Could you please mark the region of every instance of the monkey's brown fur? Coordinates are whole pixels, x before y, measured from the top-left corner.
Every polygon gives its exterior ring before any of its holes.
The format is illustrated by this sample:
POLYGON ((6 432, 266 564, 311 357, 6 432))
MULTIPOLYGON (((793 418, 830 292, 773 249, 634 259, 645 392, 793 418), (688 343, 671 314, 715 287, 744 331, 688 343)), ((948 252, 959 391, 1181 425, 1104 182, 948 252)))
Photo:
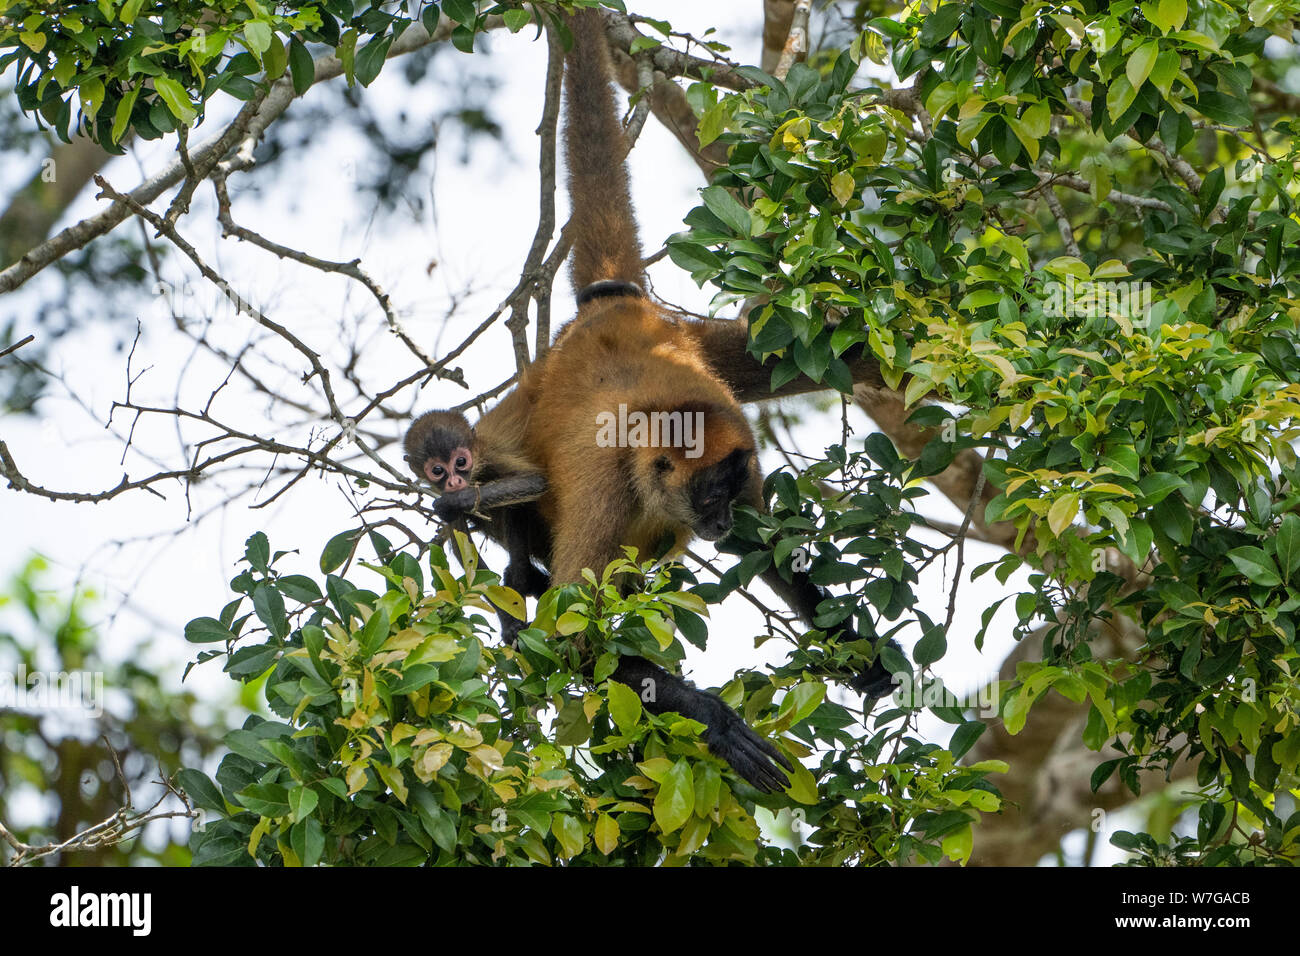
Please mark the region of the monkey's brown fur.
MULTIPOLYGON (((644 558, 666 534, 681 548, 696 534, 697 515, 691 501, 691 481, 739 450, 748 453, 748 478, 743 493, 748 502, 758 504, 759 477, 754 457, 755 439, 734 395, 712 369, 686 324, 629 289, 629 294, 603 296, 584 304, 536 373, 533 426, 524 431, 526 455, 546 476, 548 488, 537 508, 554 533, 550 570, 556 584, 580 581, 582 568, 601 569, 620 554, 620 545, 634 545, 644 558), (704 454, 690 459, 683 448, 603 448, 596 442, 599 414, 620 414, 621 405, 629 412, 703 414, 704 454)), ((609 82, 608 47, 599 15, 590 11, 570 19, 575 42, 568 59, 566 139, 575 232, 573 278, 576 293, 593 284, 613 280, 640 285, 643 279, 642 261, 623 160, 625 142, 609 82)))
POLYGON ((566 61, 566 103, 565 136, 573 242, 571 276, 575 294, 598 280, 616 278, 642 284, 642 258, 633 215, 625 164, 626 142, 617 115, 616 102, 608 82, 610 73, 608 47, 599 14, 579 14, 568 21, 575 40, 566 61))
MULTIPOLYGON (((475 512, 489 516, 487 530, 511 552, 506 582, 530 580, 535 585, 578 582, 585 567, 600 573, 625 545, 635 546, 644 560, 668 537, 678 550, 696 536, 716 539, 729 532, 734 501, 763 507, 754 436, 739 403, 770 396, 770 370, 746 355, 746 323, 699 321, 655 306, 642 293, 643 267, 623 160, 626 147, 609 83, 608 50, 600 13, 586 9, 569 20, 575 38, 566 69, 568 100, 565 129, 574 235, 573 284, 580 304, 577 317, 560 332, 552 349, 524 372, 515 390, 482 417, 473 431, 471 487, 440 498, 434 509, 447 518, 475 512), (690 458, 685 447, 602 447, 597 438, 601 415, 639 412, 703 416, 703 453, 690 458), (539 557, 550 571, 550 582, 538 582, 523 572, 539 557)), ((784 788, 790 763, 716 696, 703 692, 643 659, 624 656, 612 677, 641 691, 649 683, 658 689, 647 705, 657 712, 675 710, 705 723, 710 748, 761 790, 784 788)), ((421 477, 430 446, 457 448, 468 425, 463 419, 436 413, 414 422, 406 442, 412 469, 421 477)), ((825 594, 805 576, 786 582, 773 567, 763 577, 809 623, 825 594)), ((849 360, 855 376, 879 383, 878 366, 862 355, 849 360)), ((802 378, 782 388, 781 395, 826 387, 802 378)), ((863 678, 880 681, 878 667, 863 678)), ((846 640, 858 639, 846 626, 846 640)))

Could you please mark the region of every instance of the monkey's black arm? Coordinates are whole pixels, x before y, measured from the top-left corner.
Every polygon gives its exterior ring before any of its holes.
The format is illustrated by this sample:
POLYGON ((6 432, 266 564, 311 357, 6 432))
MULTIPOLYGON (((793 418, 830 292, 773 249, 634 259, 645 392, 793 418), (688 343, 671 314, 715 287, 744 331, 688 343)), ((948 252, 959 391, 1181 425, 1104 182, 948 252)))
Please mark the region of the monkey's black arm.
POLYGON ((793 772, 793 766, 771 743, 754 732, 736 712, 717 696, 696 688, 684 680, 642 658, 623 656, 611 678, 635 690, 653 713, 676 712, 707 725, 705 738, 711 752, 728 763, 742 777, 761 792, 777 792, 789 786, 788 778, 775 764, 793 772))
MULTIPOLYGON (((773 564, 761 574, 762 580, 807 624, 812 627, 817 606, 828 597, 828 593, 819 586, 813 583, 805 572, 791 572, 792 580, 787 582, 773 564)), ((870 667, 860 673, 851 680, 849 686, 862 693, 871 703, 892 693, 894 689, 893 676, 878 655, 870 667)), ((850 625, 844 624, 839 635, 840 641, 853 641, 861 639, 850 625)), ((888 644, 901 652, 899 645, 891 639, 888 644)))
POLYGON ((432 505, 434 513, 442 520, 453 520, 475 511, 485 512, 513 505, 534 501, 545 493, 547 485, 544 476, 539 473, 519 473, 488 481, 439 496, 432 505))
MULTIPOLYGON (((688 327, 692 335, 699 341, 702 352, 710 367, 728 386, 741 404, 768 399, 831 389, 829 384, 816 382, 804 375, 798 376, 775 391, 771 390, 771 374, 779 359, 771 356, 762 364, 747 352, 748 326, 744 320, 706 320, 692 322, 688 327)), ((848 349, 839 357, 848 364, 853 381, 877 387, 884 387, 878 361, 860 344, 848 349)))

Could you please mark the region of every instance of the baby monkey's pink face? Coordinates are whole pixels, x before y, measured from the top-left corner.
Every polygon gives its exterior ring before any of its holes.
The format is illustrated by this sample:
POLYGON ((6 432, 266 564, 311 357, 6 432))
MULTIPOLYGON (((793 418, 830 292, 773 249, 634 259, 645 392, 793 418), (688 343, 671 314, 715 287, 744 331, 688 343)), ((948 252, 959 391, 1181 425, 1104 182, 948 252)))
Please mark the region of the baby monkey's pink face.
POLYGON ((467 447, 461 446, 452 450, 446 459, 438 457, 430 457, 426 459, 423 468, 425 476, 443 493, 458 491, 468 486, 468 479, 473 467, 473 458, 471 450, 467 447))

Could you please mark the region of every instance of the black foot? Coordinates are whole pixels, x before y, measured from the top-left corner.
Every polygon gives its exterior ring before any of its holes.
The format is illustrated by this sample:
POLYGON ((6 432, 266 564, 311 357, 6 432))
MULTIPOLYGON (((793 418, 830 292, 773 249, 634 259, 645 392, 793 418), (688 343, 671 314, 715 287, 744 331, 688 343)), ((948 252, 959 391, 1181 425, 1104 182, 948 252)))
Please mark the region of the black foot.
MULTIPOLYGON (((873 702, 890 695, 895 690, 896 686, 894 675, 887 669, 879 655, 869 668, 859 674, 850 681, 850 687, 864 695, 868 700, 873 702)), ((888 645, 901 653, 901 647, 895 642, 891 640, 888 645)))
POLYGON ((744 779, 761 792, 770 793, 782 790, 789 786, 789 779, 780 767, 793 773, 794 767, 771 743, 754 732, 737 713, 718 697, 698 690, 700 710, 707 711, 707 717, 700 718, 707 726, 705 738, 712 753, 725 761, 744 779))
POLYGON ((514 646, 517 642, 518 634, 527 627, 527 622, 514 617, 506 612, 500 611, 499 616, 502 638, 507 645, 514 646))

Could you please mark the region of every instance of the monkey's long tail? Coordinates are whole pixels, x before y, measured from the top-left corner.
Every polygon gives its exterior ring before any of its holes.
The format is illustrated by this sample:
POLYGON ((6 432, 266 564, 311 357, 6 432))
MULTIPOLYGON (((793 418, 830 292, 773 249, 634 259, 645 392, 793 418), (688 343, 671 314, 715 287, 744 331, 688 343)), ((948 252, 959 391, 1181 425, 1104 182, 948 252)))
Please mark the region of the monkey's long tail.
POLYGON ((620 280, 642 284, 642 258, 631 204, 625 163, 626 143, 610 81, 609 52, 602 19, 595 9, 580 11, 568 20, 575 42, 566 59, 567 101, 565 137, 574 233, 572 280, 575 293, 598 280, 620 280))

